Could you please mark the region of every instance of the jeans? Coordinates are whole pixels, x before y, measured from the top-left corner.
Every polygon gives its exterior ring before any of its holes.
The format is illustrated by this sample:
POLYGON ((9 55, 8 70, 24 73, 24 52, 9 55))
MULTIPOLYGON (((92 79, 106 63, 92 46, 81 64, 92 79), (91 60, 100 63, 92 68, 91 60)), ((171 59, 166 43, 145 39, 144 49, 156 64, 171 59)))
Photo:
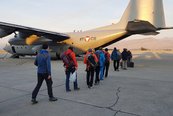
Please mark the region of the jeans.
POLYGON ((104 78, 104 66, 100 66, 100 80, 103 80, 104 78))
MULTIPOLYGON (((66 77, 66 91, 70 90, 70 84, 69 86, 70 80, 69 82, 70 77, 70 73, 71 75, 75 70, 75 68, 69 68, 71 69, 66 69, 66 73, 65 71, 66 77)), ((77 89, 78 87, 77 80, 77 76, 76 79, 74 83, 74 89, 77 89)))

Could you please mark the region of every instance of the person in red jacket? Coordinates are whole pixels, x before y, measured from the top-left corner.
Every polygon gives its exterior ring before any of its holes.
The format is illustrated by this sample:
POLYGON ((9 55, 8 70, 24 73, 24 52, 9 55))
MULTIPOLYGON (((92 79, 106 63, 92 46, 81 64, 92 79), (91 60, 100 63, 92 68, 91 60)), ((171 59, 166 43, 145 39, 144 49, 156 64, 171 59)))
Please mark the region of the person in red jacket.
MULTIPOLYGON (((65 71, 66 77, 66 92, 70 92, 71 90, 69 85, 69 81, 70 75, 71 74, 76 71, 77 71, 78 67, 78 63, 77 62, 75 53, 73 51, 73 47, 69 47, 67 51, 65 51, 65 54, 69 56, 71 61, 71 63, 72 61, 74 65, 71 66, 70 64, 70 66, 67 64, 64 65, 66 69, 65 71)), ((74 90, 78 90, 81 88, 78 87, 77 78, 76 76, 76 80, 74 82, 74 90)))
POLYGON ((91 88, 93 85, 94 73, 96 66, 96 65, 98 62, 97 56, 96 56, 91 48, 89 49, 88 50, 84 58, 84 64, 86 64, 86 68, 87 76, 86 77, 88 88, 91 88), (89 57, 91 58, 91 61, 88 60, 90 60, 89 57), (93 57, 93 61, 92 59, 93 57))

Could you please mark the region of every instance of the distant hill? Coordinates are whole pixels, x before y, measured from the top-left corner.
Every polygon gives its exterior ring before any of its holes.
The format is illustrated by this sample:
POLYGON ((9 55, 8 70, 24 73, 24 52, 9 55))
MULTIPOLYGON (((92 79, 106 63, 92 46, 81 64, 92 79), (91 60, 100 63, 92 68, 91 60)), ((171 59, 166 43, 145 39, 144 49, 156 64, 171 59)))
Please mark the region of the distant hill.
POLYGON ((172 49, 173 51, 173 39, 169 38, 156 39, 151 37, 150 38, 138 39, 130 39, 126 40, 126 39, 120 41, 109 46, 108 47, 108 48, 113 49, 115 47, 116 47, 121 50, 124 48, 131 49, 139 49, 144 48, 154 50, 159 50, 172 49))

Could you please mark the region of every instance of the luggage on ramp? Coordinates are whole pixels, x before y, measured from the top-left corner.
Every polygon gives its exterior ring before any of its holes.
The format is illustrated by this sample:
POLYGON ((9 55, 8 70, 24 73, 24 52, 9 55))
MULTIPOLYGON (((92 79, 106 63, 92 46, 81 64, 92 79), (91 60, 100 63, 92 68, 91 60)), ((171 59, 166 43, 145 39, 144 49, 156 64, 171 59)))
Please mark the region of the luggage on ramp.
POLYGON ((127 66, 133 68, 134 68, 134 62, 131 62, 127 63, 127 66))

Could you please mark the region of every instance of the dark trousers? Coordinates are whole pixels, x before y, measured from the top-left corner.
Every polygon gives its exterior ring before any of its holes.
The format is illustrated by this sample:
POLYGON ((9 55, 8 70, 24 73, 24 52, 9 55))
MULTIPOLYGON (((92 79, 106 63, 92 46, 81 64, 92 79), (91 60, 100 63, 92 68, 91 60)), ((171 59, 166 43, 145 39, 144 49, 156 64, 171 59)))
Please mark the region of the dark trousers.
POLYGON ((99 78, 100 66, 97 66, 95 70, 96 72, 95 79, 95 83, 99 83, 100 79, 99 78))
MULTIPOLYGON (((66 69, 66 73, 65 71, 66 75, 66 91, 70 90, 70 84, 69 86, 70 82, 69 80, 70 78, 70 74, 72 74, 75 70, 75 68, 71 68, 73 69, 66 69)), ((74 83, 74 89, 77 89, 78 87, 77 80, 77 76, 76 79, 74 83)))
POLYGON ((37 84, 35 88, 32 93, 32 98, 35 99, 43 82, 44 79, 46 81, 48 93, 49 97, 53 97, 52 88, 52 83, 53 85, 52 79, 48 79, 48 74, 46 73, 38 73, 37 76, 37 84))
POLYGON ((87 69, 87 74, 86 79, 87 77, 86 81, 87 79, 87 85, 90 87, 92 87, 93 83, 94 75, 94 68, 93 67, 89 67, 88 71, 87 69))
POLYGON ((127 58, 127 66, 129 66, 131 61, 131 58, 127 58))
POLYGON ((119 69, 120 60, 114 60, 114 69, 115 71, 119 69))
POLYGON ((109 76, 108 75, 108 73, 110 62, 105 62, 105 77, 109 76))

